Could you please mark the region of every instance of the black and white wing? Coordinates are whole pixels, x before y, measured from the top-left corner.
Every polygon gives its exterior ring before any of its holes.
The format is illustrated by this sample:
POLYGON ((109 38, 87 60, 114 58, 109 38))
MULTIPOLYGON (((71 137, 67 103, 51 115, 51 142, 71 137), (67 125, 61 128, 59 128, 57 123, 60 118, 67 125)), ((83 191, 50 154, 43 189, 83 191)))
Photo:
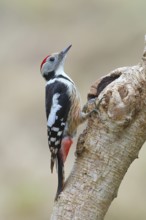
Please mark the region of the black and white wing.
POLYGON ((70 108, 71 103, 70 101, 70 97, 68 96, 67 89, 68 89, 66 85, 60 82, 55 81, 54 83, 48 83, 46 86, 46 113, 47 119, 48 139, 48 143, 51 153, 51 172, 53 172, 53 168, 54 164, 58 151, 59 150, 61 146, 61 142, 67 119, 70 108))

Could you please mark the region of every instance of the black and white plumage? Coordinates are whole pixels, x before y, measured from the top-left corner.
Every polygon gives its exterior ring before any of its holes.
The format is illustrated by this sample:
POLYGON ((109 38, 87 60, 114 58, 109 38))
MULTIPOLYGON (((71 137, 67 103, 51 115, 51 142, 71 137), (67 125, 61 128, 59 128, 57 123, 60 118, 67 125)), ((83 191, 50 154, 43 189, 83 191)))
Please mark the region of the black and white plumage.
POLYGON ((68 94, 67 93, 67 86, 63 83, 57 81, 59 80, 55 80, 55 81, 46 85, 46 112, 47 120, 48 138, 48 142, 52 156, 51 163, 51 172, 53 172, 54 160, 56 157, 57 152, 61 145, 61 142, 67 119, 71 104, 70 98, 68 94))
POLYGON ((77 126, 87 119, 90 113, 85 113, 81 111, 81 107, 80 98, 78 92, 74 83, 70 78, 64 71, 64 63, 67 53, 71 46, 71 45, 59 53, 55 53, 46 57, 43 61, 41 65, 41 73, 47 82, 46 85, 46 102, 45 100, 46 108, 47 125, 48 137, 48 142, 49 148, 51 152, 51 172, 53 172, 54 163, 55 163, 57 159, 58 179, 58 187, 56 196, 56 200, 60 193, 63 189, 64 183, 64 163, 66 159, 69 149, 72 143, 72 139, 76 132, 77 126))

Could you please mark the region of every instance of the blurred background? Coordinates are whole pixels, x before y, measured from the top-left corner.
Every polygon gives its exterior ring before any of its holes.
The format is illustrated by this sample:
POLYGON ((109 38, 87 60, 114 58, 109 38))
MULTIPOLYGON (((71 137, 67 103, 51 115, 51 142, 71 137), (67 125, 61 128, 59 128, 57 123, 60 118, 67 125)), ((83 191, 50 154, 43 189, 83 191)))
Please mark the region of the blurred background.
MULTIPOLYGON (((67 57, 65 69, 76 83, 80 91, 83 102, 85 104, 87 92, 92 82, 101 76, 118 67, 137 64, 140 60, 142 56, 144 37, 146 30, 146 15, 145 11, 146 5, 146 0, 111 0, 107 1, 103 0, 78 0, 71 1, 65 0, 59 1, 43 0, 39 1, 31 0, 20 1, 16 0, 11 1, 5 0, 1 0, 0 5, 0 111, 0 220, 48 220, 50 217, 57 185, 57 178, 56 173, 50 175, 50 156, 47 143, 46 120, 45 116, 44 99, 45 83, 39 72, 40 64, 43 58, 47 55, 53 52, 59 51, 70 44, 74 44, 67 57)), ((119 189, 118 196, 111 205, 105 219, 108 220, 121 220, 125 219, 132 220, 146 220, 146 148, 144 145, 139 155, 139 159, 134 161, 127 173, 119 189)), ((69 174, 73 164, 75 147, 73 147, 66 164, 66 176, 69 174)))

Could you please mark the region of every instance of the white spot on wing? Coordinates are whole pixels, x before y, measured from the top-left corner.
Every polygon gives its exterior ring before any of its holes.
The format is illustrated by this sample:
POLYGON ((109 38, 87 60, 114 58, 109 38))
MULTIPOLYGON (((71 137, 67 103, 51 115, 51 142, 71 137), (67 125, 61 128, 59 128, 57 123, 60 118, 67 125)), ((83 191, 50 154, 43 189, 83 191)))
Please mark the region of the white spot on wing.
POLYGON ((58 145, 60 141, 56 141, 55 144, 56 145, 58 145))
POLYGON ((61 136, 62 132, 63 131, 59 131, 57 134, 57 136, 61 136))
POLYGON ((55 142, 56 140, 56 138, 51 138, 50 140, 51 142, 55 142))
POLYGON ((52 127, 51 130, 57 132, 59 131, 59 128, 55 127, 52 127))
POLYGON ((61 126, 64 126, 66 124, 63 122, 62 121, 61 126))
POLYGON ((53 96, 52 105, 50 113, 48 119, 47 125, 50 127, 52 127, 52 126, 55 122, 57 110, 58 112, 61 108, 61 105, 58 104, 58 99, 60 95, 59 93, 55 93, 53 96))

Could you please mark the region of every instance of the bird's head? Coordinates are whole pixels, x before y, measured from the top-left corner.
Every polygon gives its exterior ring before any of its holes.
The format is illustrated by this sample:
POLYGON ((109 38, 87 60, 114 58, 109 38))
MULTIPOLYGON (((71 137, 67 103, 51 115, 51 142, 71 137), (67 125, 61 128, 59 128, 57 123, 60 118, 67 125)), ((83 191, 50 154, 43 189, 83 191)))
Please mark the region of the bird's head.
POLYGON ((69 46, 60 52, 51 54, 52 55, 48 55, 42 62, 40 66, 40 71, 42 75, 46 80, 50 79, 52 74, 55 74, 56 70, 59 70, 57 69, 62 68, 62 70, 64 66, 64 62, 66 57, 67 52, 68 52, 72 45, 69 46))

